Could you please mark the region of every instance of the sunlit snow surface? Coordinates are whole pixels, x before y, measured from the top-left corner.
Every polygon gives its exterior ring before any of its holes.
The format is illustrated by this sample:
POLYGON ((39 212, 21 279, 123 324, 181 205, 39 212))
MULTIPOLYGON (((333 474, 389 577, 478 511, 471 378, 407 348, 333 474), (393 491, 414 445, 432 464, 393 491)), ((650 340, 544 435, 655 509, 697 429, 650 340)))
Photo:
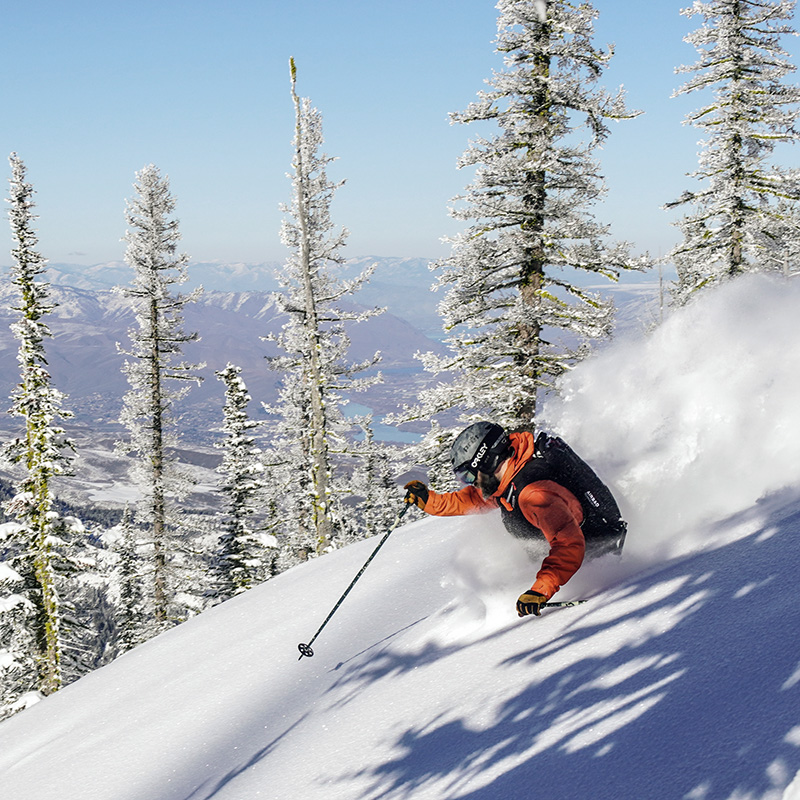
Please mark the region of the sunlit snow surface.
POLYGON ((18 800, 189 800, 437 798, 591 800, 701 800, 766 798, 800 800, 800 607, 797 576, 800 563, 800 285, 752 278, 709 293, 646 338, 618 342, 571 374, 565 400, 549 404, 546 419, 594 464, 619 494, 631 527, 625 556, 587 563, 557 598, 590 597, 579 607, 545 611, 540 619, 517 619, 513 602, 532 580, 540 553, 526 553, 492 517, 417 520, 396 530, 314 644, 315 657, 298 661, 297 643, 308 641, 378 542, 374 538, 294 569, 141 647, 0 725, 0 797, 18 800))

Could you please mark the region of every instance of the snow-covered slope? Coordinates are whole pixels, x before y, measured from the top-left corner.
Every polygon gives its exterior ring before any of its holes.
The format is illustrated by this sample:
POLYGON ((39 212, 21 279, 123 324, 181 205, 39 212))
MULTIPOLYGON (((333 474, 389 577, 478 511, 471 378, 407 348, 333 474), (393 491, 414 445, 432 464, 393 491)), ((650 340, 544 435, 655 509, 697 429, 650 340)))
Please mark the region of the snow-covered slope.
POLYGON ((96 800, 407 799, 701 800, 800 799, 800 611, 795 580, 800 556, 800 332, 795 324, 800 287, 756 278, 737 281, 674 317, 649 339, 619 343, 573 372, 565 401, 551 404, 547 415, 618 490, 632 527, 624 558, 587 563, 558 597, 589 597, 590 603, 519 621, 513 611, 515 598, 532 581, 537 557, 506 536, 494 516, 416 521, 397 529, 317 640, 314 658, 298 660, 297 643, 307 642, 378 542, 374 538, 301 566, 153 640, 0 726, 0 796, 25 800, 96 800))

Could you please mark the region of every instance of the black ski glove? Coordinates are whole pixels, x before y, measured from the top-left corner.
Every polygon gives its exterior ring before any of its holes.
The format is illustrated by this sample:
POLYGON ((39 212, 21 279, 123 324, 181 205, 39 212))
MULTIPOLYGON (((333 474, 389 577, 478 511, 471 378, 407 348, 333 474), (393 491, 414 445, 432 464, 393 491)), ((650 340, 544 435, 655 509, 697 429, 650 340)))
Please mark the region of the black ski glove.
POLYGON ((406 492, 405 501, 408 504, 414 504, 424 510, 426 504, 429 496, 429 492, 427 486, 419 480, 413 480, 405 485, 406 492))
POLYGON ((547 602, 548 598, 538 593, 528 590, 519 597, 516 605, 519 617, 521 617, 532 614, 539 617, 541 613, 541 605, 547 602))

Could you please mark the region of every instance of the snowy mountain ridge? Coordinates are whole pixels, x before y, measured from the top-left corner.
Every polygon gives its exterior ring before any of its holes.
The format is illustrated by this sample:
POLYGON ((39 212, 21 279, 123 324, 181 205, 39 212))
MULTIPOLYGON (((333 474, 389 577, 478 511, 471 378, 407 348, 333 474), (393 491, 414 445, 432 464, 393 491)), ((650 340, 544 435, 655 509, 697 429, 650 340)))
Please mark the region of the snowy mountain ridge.
MULTIPOLYGON (((374 256, 359 256, 349 259, 339 271, 343 277, 354 277, 367 267, 376 266, 373 278, 364 286, 359 294, 358 303, 367 306, 387 306, 390 312, 410 321, 428 335, 436 335, 442 326, 435 309, 441 297, 430 291, 431 282, 430 259, 374 256), (414 292, 415 302, 409 305, 409 291, 414 292)), ((186 290, 202 286, 208 291, 239 294, 250 292, 271 292, 280 289, 277 276, 283 265, 277 262, 244 263, 214 262, 193 262, 188 265, 186 290)), ((123 260, 92 265, 53 263, 48 265, 47 280, 54 285, 97 291, 109 290, 116 286, 127 285, 131 278, 131 270, 123 260)))
MULTIPOLYGON (((54 385, 69 396, 68 406, 79 422, 99 426, 115 424, 127 383, 121 369, 125 357, 118 352, 117 342, 124 348, 129 344, 128 329, 135 323, 126 298, 110 290, 85 289, 62 285, 51 285, 50 297, 55 306, 48 323, 54 337, 45 344, 54 385)), ((224 390, 213 374, 231 362, 239 365, 254 401, 252 414, 259 415, 261 402, 275 402, 279 375, 269 370, 264 358, 278 352, 261 338, 280 329, 283 322, 271 305, 268 291, 229 292, 205 291, 198 302, 185 307, 186 331, 199 331, 200 341, 186 344, 183 352, 188 361, 205 363, 203 384, 190 392, 184 407, 195 421, 194 436, 202 440, 209 430, 220 423, 224 390)), ((414 398, 416 376, 422 376, 421 364, 414 358, 415 351, 440 350, 442 346, 396 316, 384 314, 350 328, 352 361, 361 361, 380 351, 383 359, 378 369, 386 376, 386 384, 365 394, 359 401, 375 409, 377 415, 397 408, 397 398, 414 398)), ((8 397, 17 381, 16 344, 8 325, 14 321, 15 289, 7 279, 0 283, 0 395, 8 397)))
POLYGON ((795 586, 800 550, 800 332, 796 323, 800 284, 748 276, 706 294, 649 335, 621 339, 571 372, 563 396, 545 408, 546 421, 591 461, 619 496, 630 530, 623 559, 611 556, 584 565, 556 599, 588 598, 587 604, 519 620, 513 602, 531 581, 543 553, 526 551, 505 533, 495 515, 412 521, 396 530, 314 644, 315 657, 298 660, 297 644, 307 643, 377 544, 375 537, 304 564, 163 634, 0 725, 0 796, 32 800, 286 800, 491 800, 542 797, 564 800, 800 800, 800 610, 795 586))
MULTIPOLYGON (((431 270, 434 260, 420 257, 394 257, 365 255, 349 258, 339 270, 343 278, 353 278, 371 265, 376 267, 372 277, 361 289, 357 298, 360 305, 386 307, 388 312, 407 321, 426 335, 435 339, 441 337, 441 320, 437 310, 443 294, 433 289, 437 274, 431 270)), ((276 277, 283 265, 277 262, 243 263, 215 262, 193 262, 188 265, 186 290, 203 286, 207 292, 238 294, 252 292, 272 292, 281 288, 276 277)), ((92 265, 49 263, 46 278, 52 285, 100 292, 129 284, 132 271, 122 260, 92 265)), ((600 294, 618 298, 618 305, 622 310, 644 293, 652 298, 658 292, 658 278, 650 274, 628 273, 617 283, 603 282, 592 288, 600 294)), ((591 281, 592 276, 575 276, 574 280, 581 285, 591 281)), ((6 267, 0 269, 1 274, 9 273, 6 267)))

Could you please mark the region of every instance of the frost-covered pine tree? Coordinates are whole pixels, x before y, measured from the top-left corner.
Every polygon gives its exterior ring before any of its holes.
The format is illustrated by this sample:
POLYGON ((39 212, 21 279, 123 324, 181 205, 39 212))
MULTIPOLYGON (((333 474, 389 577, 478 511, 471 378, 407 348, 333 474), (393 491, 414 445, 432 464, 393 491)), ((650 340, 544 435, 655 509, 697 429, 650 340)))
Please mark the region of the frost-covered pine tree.
POLYGON ((120 652, 126 652, 144 641, 146 637, 147 616, 143 585, 145 581, 144 559, 139 552, 139 533, 135 528, 129 508, 126 506, 119 527, 119 536, 114 547, 118 559, 115 572, 117 607, 116 617, 118 630, 117 647, 120 652))
POLYGON ((800 248, 800 172, 770 165, 776 143, 797 141, 800 134, 795 126, 800 112, 800 87, 784 82, 795 69, 780 44, 781 36, 795 33, 787 22, 793 15, 795 3, 787 0, 714 0, 695 3, 681 12, 686 17, 700 16, 703 25, 685 38, 701 54, 697 63, 677 69, 692 76, 676 95, 700 92, 710 96, 709 101, 685 120, 707 134, 699 158, 699 168, 691 175, 705 182, 701 189, 686 192, 666 208, 688 204, 695 209, 678 223, 684 240, 666 257, 674 262, 679 276, 674 297, 680 304, 701 288, 750 271, 785 271, 788 258, 796 257, 800 248))
POLYGON ((181 553, 175 538, 179 502, 188 492, 190 481, 171 452, 180 440, 174 405, 189 389, 188 383, 201 381, 196 371, 203 366, 182 361, 182 347, 198 338, 197 333, 185 333, 183 329, 183 310, 186 304, 196 300, 201 290, 184 295, 174 289, 186 281, 188 256, 177 251, 180 236, 177 220, 172 217, 176 203, 170 192, 168 179, 152 164, 137 173, 134 187, 136 195, 127 205, 126 262, 134 272, 132 285, 116 289, 132 303, 137 325, 129 330, 130 350, 121 350, 127 357, 124 370, 131 388, 125 396, 120 421, 129 429, 130 441, 118 443, 120 452, 133 454, 136 462, 133 474, 141 495, 136 519, 148 527, 152 552, 152 582, 154 613, 157 626, 163 627, 169 616, 176 589, 170 567, 181 553))
POLYGON ((347 447, 342 392, 361 389, 367 383, 352 376, 376 362, 377 358, 355 365, 345 362, 349 341, 342 323, 364 320, 380 311, 347 312, 337 302, 353 293, 368 279, 372 269, 351 280, 338 280, 333 271, 345 261, 340 252, 348 231, 334 231, 329 208, 337 185, 328 179, 326 169, 332 159, 319 151, 323 142, 321 114, 305 99, 301 99, 296 93, 296 69, 291 60, 291 92, 296 119, 292 182, 293 196, 282 225, 281 239, 292 252, 279 278, 284 291, 275 294, 277 309, 289 318, 279 335, 271 338, 284 354, 271 360, 271 367, 284 374, 278 405, 267 410, 278 420, 272 442, 283 463, 281 503, 285 511, 286 546, 300 558, 329 549, 343 524, 338 508, 334 455, 347 447))
POLYGON ((70 416, 63 406, 64 395, 53 387, 47 365, 44 342, 51 334, 45 318, 53 308, 49 300, 49 285, 42 279, 47 263, 36 249, 38 241, 33 225, 33 186, 26 182, 26 168, 17 154, 10 156, 11 169, 9 211, 14 246, 13 251, 12 281, 19 293, 18 319, 11 327, 19 344, 20 382, 12 396, 11 413, 25 420, 25 433, 5 447, 4 456, 23 468, 23 476, 5 510, 16 518, 3 549, 7 555, 2 572, 5 584, 13 593, 0 598, 0 630, 3 634, 0 646, 0 668, 8 673, 13 687, 10 693, 21 695, 35 690, 46 696, 62 686, 62 645, 60 635, 61 612, 53 562, 54 532, 61 518, 53 507, 52 480, 70 469, 68 450, 72 447, 55 421, 70 416))
MULTIPOLYGON (((451 354, 440 359, 428 353, 422 360, 427 370, 444 377, 440 385, 422 394, 420 406, 404 418, 426 418, 448 409, 461 409, 467 416, 486 415, 513 429, 532 427, 537 408, 537 393, 552 388, 557 378, 581 355, 583 342, 609 334, 612 321, 611 305, 581 286, 579 275, 616 279, 620 270, 644 267, 645 261, 631 258, 627 243, 607 244, 609 227, 594 220, 593 209, 606 191, 593 152, 607 138, 609 121, 635 116, 625 108, 622 90, 611 96, 597 83, 614 50, 601 51, 592 41, 595 11, 589 3, 575 4, 558 0, 499 0, 497 50, 503 54, 505 68, 487 81, 490 88, 463 112, 451 114, 451 122, 481 124, 487 135, 474 139, 459 161, 459 168, 475 169, 474 179, 450 215, 470 223, 463 232, 451 239, 451 254, 433 266, 441 273, 437 283, 447 291, 440 306, 451 354)), ((434 428, 428 441, 437 453, 450 433, 434 428)))
POLYGON ((214 445, 223 451, 223 459, 217 470, 222 477, 220 489, 225 499, 225 513, 212 572, 213 594, 220 600, 227 599, 252 587, 269 576, 269 566, 272 560, 266 547, 265 533, 253 529, 252 522, 262 504, 265 484, 263 461, 253 433, 260 423, 248 418, 247 407, 251 399, 241 375, 241 367, 229 364, 215 375, 225 384, 223 439, 214 445))
POLYGON ((353 469, 352 485, 354 494, 361 499, 357 507, 359 522, 364 531, 371 534, 376 534, 390 527, 402 507, 399 502, 400 495, 398 491, 397 476, 401 471, 402 455, 397 447, 375 440, 371 419, 367 418, 360 422, 364 438, 358 442, 358 457, 353 469))
POLYGON ((0 604, 0 721, 40 699, 38 664, 38 649, 35 633, 37 614, 33 603, 27 596, 28 592, 23 575, 26 571, 24 562, 26 538, 22 527, 16 523, 11 522, 0 525, 0 604))
POLYGON ((63 683, 67 684, 111 661, 116 653, 116 626, 113 607, 109 598, 110 556, 78 517, 63 515, 53 524, 53 565, 60 604, 60 629, 63 683))

